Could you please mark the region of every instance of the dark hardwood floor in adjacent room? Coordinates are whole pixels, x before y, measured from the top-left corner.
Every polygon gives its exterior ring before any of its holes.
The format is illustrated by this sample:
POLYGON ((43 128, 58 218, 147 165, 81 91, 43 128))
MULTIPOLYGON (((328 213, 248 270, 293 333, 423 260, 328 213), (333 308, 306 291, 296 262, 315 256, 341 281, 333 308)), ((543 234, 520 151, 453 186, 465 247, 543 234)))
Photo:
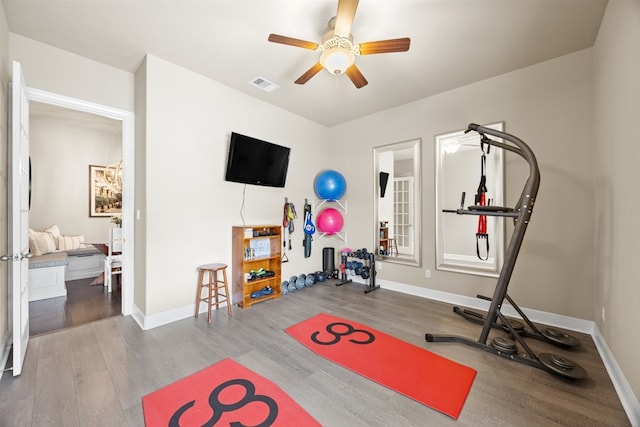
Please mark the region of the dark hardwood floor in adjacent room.
MULTIPOLYGON (((336 286, 327 281, 276 299, 259 303, 243 310, 234 305, 231 317, 224 308, 213 313, 213 322, 208 325, 206 316, 192 317, 144 331, 131 316, 119 316, 32 338, 29 343, 22 375, 16 378, 5 372, 0 382, 0 427, 40 426, 145 426, 141 397, 226 358, 231 358, 276 384, 325 427, 496 426, 612 426, 619 427, 631 425, 591 336, 577 333, 582 345, 574 350, 561 349, 540 341, 527 340, 534 351, 556 353, 576 361, 587 370, 589 376, 586 380, 573 381, 463 345, 425 342, 425 332, 477 337, 482 327, 453 314, 451 305, 384 289, 365 295, 361 287, 354 285, 336 286), (353 320, 477 370, 477 374, 458 420, 449 417, 313 353, 285 332, 286 328, 321 312, 353 320)), ((505 335, 501 330, 494 330, 492 336, 505 335)))
POLYGON ((105 293, 103 285, 91 285, 95 278, 66 281, 67 296, 29 302, 30 337, 88 323, 121 314, 121 296, 119 287, 115 285, 112 293, 105 293))

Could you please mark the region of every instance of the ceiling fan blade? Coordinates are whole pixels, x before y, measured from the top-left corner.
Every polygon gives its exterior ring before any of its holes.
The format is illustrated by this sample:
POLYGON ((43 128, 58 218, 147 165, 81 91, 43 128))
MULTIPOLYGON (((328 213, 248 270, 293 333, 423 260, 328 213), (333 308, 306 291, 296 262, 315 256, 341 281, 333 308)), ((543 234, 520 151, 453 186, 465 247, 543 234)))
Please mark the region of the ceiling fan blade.
POLYGON ((358 4, 358 0, 339 0, 334 29, 334 36, 349 37, 351 31, 351 27, 353 22, 358 4))
POLYGON ((359 89, 368 84, 369 83, 354 63, 353 65, 346 69, 345 73, 355 86, 359 89))
POLYGON ((314 76, 320 71, 324 68, 323 67, 320 63, 317 63, 314 65, 297 79, 295 82, 297 84, 304 84, 314 76))
POLYGON ((299 47, 311 50, 314 50, 318 48, 318 44, 316 43, 284 36, 275 34, 269 34, 268 41, 292 46, 299 47))
POLYGON ((360 43, 359 46, 360 55, 365 55, 396 52, 404 52, 409 50, 410 44, 410 38, 400 38, 394 39, 377 41, 360 43))

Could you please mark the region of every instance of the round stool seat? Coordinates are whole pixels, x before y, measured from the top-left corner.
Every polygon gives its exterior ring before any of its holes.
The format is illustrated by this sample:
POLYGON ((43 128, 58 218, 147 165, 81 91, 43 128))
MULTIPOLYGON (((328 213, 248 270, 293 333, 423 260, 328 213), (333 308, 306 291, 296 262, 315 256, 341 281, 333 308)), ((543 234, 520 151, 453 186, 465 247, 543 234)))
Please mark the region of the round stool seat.
POLYGON ((227 268, 227 265, 223 263, 211 263, 209 264, 205 264, 198 267, 199 270, 219 270, 225 268, 227 268))
POLYGON ((231 315, 231 298, 227 281, 227 277, 226 273, 227 265, 223 263, 209 263, 197 267, 198 275, 197 291, 195 309, 195 317, 197 318, 199 313, 200 303, 203 302, 207 303, 207 317, 208 323, 212 323, 212 309, 214 305, 217 310, 220 304, 226 302, 228 314, 231 315), (202 296, 203 289, 206 289, 206 295, 202 296), (217 275, 221 273, 221 278, 217 275))

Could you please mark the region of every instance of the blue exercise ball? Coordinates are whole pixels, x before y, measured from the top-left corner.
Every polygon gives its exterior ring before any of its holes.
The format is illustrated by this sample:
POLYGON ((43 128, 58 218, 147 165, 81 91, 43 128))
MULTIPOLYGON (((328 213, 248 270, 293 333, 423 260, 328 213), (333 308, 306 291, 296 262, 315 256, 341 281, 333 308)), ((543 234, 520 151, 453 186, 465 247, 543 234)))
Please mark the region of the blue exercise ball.
POLYGON ((343 175, 334 170, 325 170, 317 175, 314 181, 314 190, 317 196, 321 199, 333 201, 338 200, 343 197, 346 191, 346 181, 343 175))

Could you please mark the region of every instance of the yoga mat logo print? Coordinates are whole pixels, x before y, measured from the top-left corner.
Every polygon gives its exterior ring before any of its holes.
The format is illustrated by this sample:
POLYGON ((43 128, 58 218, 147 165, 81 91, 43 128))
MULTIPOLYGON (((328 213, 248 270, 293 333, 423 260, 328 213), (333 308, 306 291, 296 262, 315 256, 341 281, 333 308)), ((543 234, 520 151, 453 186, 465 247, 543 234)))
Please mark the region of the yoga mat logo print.
POLYGON ((165 427, 218 426, 287 427, 295 426, 316 427, 321 425, 281 389, 275 384, 231 359, 224 359, 219 362, 143 397, 142 401, 146 427, 165 427))
MULTIPOLYGON (((251 382, 245 379, 234 379, 225 382, 214 388, 209 396, 208 402, 213 412, 212 417, 201 426, 215 426, 225 413, 235 411, 242 408, 246 405, 256 402, 264 403, 268 408, 268 413, 265 420, 258 425, 267 427, 272 425, 278 416, 278 407, 275 401, 267 396, 255 394, 255 385, 251 382), (234 403, 223 403, 220 399, 220 394, 225 392, 228 388, 232 388, 237 385, 244 389, 244 395, 234 403)), ((194 406, 197 400, 192 400, 181 407, 174 413, 169 422, 169 427, 181 427, 180 420, 184 413, 194 406)), ((237 421, 230 424, 233 425, 244 425, 237 421)))
POLYGON ((359 340, 356 338, 350 338, 348 341, 355 344, 372 344, 375 340, 375 336, 371 332, 361 329, 354 328, 351 324, 344 322, 334 322, 327 325, 325 329, 328 333, 334 337, 334 339, 330 341, 321 341, 318 337, 321 333, 320 331, 316 331, 311 334, 311 340, 317 344, 322 345, 334 345, 340 342, 341 338, 355 334, 364 334, 367 338, 364 340, 359 340), (346 328, 346 332, 339 332, 339 330, 333 330, 337 326, 342 326, 346 328))

